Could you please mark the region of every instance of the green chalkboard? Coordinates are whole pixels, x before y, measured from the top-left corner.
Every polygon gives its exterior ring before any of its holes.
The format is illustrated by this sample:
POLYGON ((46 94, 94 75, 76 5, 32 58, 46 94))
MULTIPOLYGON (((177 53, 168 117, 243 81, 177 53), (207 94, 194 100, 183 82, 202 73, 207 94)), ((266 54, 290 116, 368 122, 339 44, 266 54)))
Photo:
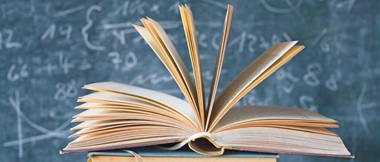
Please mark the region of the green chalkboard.
POLYGON ((223 88, 233 77, 273 43, 290 40, 299 40, 299 44, 305 45, 306 49, 277 71, 239 101, 239 105, 273 105, 297 107, 314 111, 338 120, 341 128, 333 130, 340 135, 350 151, 357 156, 354 160, 347 159, 314 157, 290 155, 281 155, 279 161, 378 161, 378 154, 380 150, 380 47, 380 1, 331 0, 327 1, 303 0, 248 0, 228 1, 208 0, 166 1, 120 0, 109 1, 77 0, 54 1, 46 0, 1 0, 0 5, 0 119, 1 126, 0 139, 0 161, 36 161, 40 162, 55 161, 85 161, 86 153, 59 155, 58 152, 72 139, 68 139, 71 117, 79 111, 74 110, 77 97, 90 92, 80 89, 84 84, 101 81, 115 81, 162 91, 179 97, 183 97, 174 81, 154 53, 133 28, 130 24, 139 23, 139 19, 146 16, 153 18, 163 25, 190 70, 191 69, 186 42, 177 6, 186 3, 191 7, 195 18, 202 65, 206 88, 209 88, 227 3, 234 5, 234 14, 219 89, 223 88))

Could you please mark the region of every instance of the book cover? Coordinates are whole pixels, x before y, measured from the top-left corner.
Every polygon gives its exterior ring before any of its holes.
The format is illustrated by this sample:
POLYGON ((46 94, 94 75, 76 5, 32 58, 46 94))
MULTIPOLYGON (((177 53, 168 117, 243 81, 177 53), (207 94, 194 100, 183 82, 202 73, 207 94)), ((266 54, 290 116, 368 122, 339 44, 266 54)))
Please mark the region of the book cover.
POLYGON ((216 162, 229 161, 246 161, 248 160, 254 162, 275 162, 279 155, 277 154, 262 153, 241 151, 234 151, 230 150, 226 151, 223 155, 214 157, 206 157, 193 151, 186 147, 180 149, 175 151, 171 151, 160 149, 156 147, 139 147, 128 150, 117 150, 101 151, 89 152, 88 155, 89 161, 96 162, 126 161, 135 161, 138 159, 145 161, 179 161, 183 162, 196 160, 199 161, 212 161, 216 162), (133 154, 127 151, 133 151, 133 154), (137 159, 135 154, 139 154, 138 155, 137 159))

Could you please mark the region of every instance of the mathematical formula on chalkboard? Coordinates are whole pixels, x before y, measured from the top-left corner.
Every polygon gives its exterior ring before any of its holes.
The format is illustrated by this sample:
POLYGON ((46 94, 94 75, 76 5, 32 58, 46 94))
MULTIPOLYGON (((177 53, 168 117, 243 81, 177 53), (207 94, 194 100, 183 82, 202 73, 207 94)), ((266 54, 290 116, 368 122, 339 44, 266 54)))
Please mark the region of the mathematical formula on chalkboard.
MULTIPOLYGON (((240 71, 261 53, 275 43, 284 41, 297 40, 306 45, 306 49, 238 102, 237 105, 273 105, 297 107, 311 110, 338 120, 341 128, 335 130, 348 144, 354 154, 362 154, 367 156, 355 160, 373 160, 377 156, 364 153, 375 148, 380 148, 380 138, 376 136, 380 112, 379 93, 380 68, 379 59, 380 25, 374 23, 380 16, 376 12, 380 7, 376 1, 365 0, 369 3, 360 3, 353 0, 314 1, 300 0, 275 1, 271 0, 249 1, 220 1, 210 0, 188 1, 119 0, 113 1, 59 1, 43 2, 33 0, 24 2, 8 1, 0 3, 0 61, 1 112, 0 119, 3 130, 1 134, 1 161, 62 161, 78 159, 79 155, 58 155, 58 151, 67 144, 72 115, 78 112, 72 108, 78 105, 75 100, 88 92, 80 88, 85 84, 102 81, 115 81, 162 91, 176 96, 183 97, 178 87, 169 73, 132 26, 139 23, 139 19, 146 16, 153 18, 161 23, 187 65, 191 70, 185 37, 177 5, 186 3, 192 8, 196 22, 197 34, 205 83, 210 83, 221 34, 226 7, 229 2, 237 8, 233 17, 219 89, 221 89, 240 71)), ((308 157, 301 157, 308 161, 319 160, 308 157)), ((283 160, 294 160, 291 156, 283 160)))

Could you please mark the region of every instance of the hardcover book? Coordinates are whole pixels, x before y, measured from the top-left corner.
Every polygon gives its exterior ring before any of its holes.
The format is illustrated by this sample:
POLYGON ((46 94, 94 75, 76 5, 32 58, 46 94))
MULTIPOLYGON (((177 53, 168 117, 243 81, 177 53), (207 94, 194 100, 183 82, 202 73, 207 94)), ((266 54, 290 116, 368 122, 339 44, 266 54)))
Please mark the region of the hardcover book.
POLYGON ((218 95, 216 94, 221 73, 223 59, 226 48, 233 11, 233 7, 228 5, 212 80, 209 96, 206 98, 204 87, 194 21, 190 7, 186 6, 179 6, 180 14, 188 47, 194 78, 192 78, 182 59, 162 26, 151 18, 141 18, 142 26, 134 25, 135 28, 162 62, 173 77, 186 100, 160 92, 130 85, 112 82, 104 82, 88 84, 83 87, 94 92, 79 98, 78 101, 84 103, 75 108, 86 110, 74 116, 73 122, 82 122, 70 130, 79 130, 69 137, 78 137, 63 149, 62 153, 106 150, 176 143, 165 150, 176 150, 187 144, 194 152, 211 156, 222 155, 225 150, 242 150, 260 152, 326 156, 353 157, 347 149, 339 136, 327 128, 338 128, 337 121, 316 113, 303 109, 273 106, 233 106, 237 101, 262 81, 303 49, 304 45, 297 45, 297 41, 284 42, 275 44, 263 53, 228 83, 218 95))
POLYGON ((244 162, 248 161, 253 162, 275 162, 279 156, 278 154, 260 153, 255 152, 235 151, 226 150, 224 154, 220 156, 204 156, 200 154, 194 152, 185 147, 175 151, 170 151, 164 150, 154 147, 141 147, 137 148, 133 148, 133 152, 130 150, 120 150, 102 151, 88 152, 88 162, 117 162, 115 161, 130 162, 142 161, 146 162, 153 161, 178 162, 178 161, 185 162, 192 162, 195 160, 199 162, 228 162, 232 161, 237 162, 244 162))

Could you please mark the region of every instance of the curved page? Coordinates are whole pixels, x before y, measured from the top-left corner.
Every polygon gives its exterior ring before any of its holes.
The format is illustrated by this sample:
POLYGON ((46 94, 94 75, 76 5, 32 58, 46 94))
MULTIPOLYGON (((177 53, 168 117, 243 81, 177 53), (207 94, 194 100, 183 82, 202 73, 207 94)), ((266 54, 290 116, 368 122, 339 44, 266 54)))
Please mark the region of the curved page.
POLYGON ((328 123, 332 124, 337 122, 336 121, 319 114, 311 112, 309 110, 293 108, 272 106, 241 106, 239 107, 235 107, 228 111, 215 126, 214 129, 215 130, 232 125, 236 125, 249 122, 262 121, 268 121, 265 123, 271 123, 272 120, 275 125, 277 121, 282 121, 282 123, 278 123, 276 124, 290 125, 286 122, 296 125, 302 121, 308 122, 312 124, 324 123, 328 123))
POLYGON ((213 109, 211 113, 210 124, 211 129, 220 119, 242 96, 257 84, 251 84, 258 80, 262 80, 265 78, 276 69, 285 63, 288 59, 284 59, 285 61, 281 61, 282 57, 290 58, 299 52, 304 46, 297 46, 292 49, 292 48, 298 41, 292 41, 290 42, 286 42, 274 44, 271 48, 266 51, 261 55, 253 62, 241 72, 226 86, 218 96, 215 101, 213 109), (259 77, 263 75, 265 77, 259 77))
POLYGON ((192 107, 185 101, 170 95, 156 91, 151 90, 133 86, 112 82, 102 82, 98 83, 95 83, 87 85, 84 86, 85 89, 117 93, 140 99, 153 104, 170 107, 172 109, 182 114, 186 117, 195 125, 199 128, 200 128, 200 124, 198 120, 196 115, 192 109, 192 107))

